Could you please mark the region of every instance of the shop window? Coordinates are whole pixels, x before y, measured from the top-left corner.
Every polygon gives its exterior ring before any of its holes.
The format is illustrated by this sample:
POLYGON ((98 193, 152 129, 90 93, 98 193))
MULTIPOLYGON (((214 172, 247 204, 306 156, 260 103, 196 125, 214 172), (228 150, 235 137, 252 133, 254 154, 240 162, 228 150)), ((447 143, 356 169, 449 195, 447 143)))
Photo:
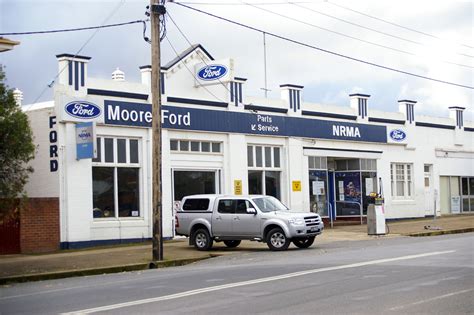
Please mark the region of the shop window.
POLYGON ((474 210, 474 177, 462 177, 461 180, 462 203, 462 211, 465 212, 473 212, 474 210))
POLYGON ((281 150, 280 147, 253 145, 249 145, 247 148, 248 168, 249 166, 248 176, 249 194, 255 194, 270 195, 280 199, 281 193, 281 176, 280 163, 281 159, 280 154, 281 150))
POLYGON ((413 168, 412 164, 396 163, 392 163, 390 168, 391 176, 391 188, 392 196, 396 199, 412 199, 413 193, 413 189, 412 172, 413 168))
POLYGON ((205 153, 210 153, 208 152, 217 153, 222 153, 221 142, 198 141, 194 141, 182 140, 171 139, 170 142, 170 150, 176 152, 176 151, 181 152, 205 153))
POLYGON ((217 186, 216 171, 205 171, 183 170, 173 170, 174 194, 174 201, 180 201, 184 197, 189 195, 206 194, 213 194, 217 193, 217 186))
POLYGON ((140 210, 140 169, 139 146, 139 140, 133 139, 102 137, 97 137, 97 157, 93 161, 92 173, 93 185, 93 218, 139 217, 141 215, 140 210))

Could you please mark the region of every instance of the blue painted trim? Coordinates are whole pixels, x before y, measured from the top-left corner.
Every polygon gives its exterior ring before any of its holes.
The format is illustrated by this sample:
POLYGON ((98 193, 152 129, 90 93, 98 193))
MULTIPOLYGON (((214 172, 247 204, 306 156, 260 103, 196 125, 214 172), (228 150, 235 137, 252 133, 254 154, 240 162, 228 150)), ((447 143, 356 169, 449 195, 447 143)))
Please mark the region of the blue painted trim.
POLYGON ((147 100, 149 95, 145 94, 131 93, 126 92, 112 91, 108 90, 92 89, 88 89, 87 92, 88 94, 93 95, 109 96, 116 97, 130 98, 132 99, 147 100))
POLYGON ((322 147, 303 147, 303 149, 316 150, 326 150, 330 151, 347 152, 358 152, 369 153, 373 153, 382 154, 383 152, 384 151, 366 150, 347 149, 328 148, 322 147))
POLYGON ((465 127, 464 130, 470 132, 474 132, 474 128, 470 127, 465 127))
POLYGON ((81 67, 81 87, 84 87, 85 83, 85 63, 82 62, 80 63, 81 67))
POLYGON ((240 81, 244 81, 244 82, 248 80, 245 78, 238 77, 234 77, 234 80, 240 81))
POLYGON ((420 122, 416 122, 416 126, 424 127, 428 127, 442 129, 449 129, 453 130, 457 128, 454 126, 445 125, 437 124, 428 123, 420 122))
POLYGON ((340 114, 327 113, 319 112, 306 111, 302 111, 302 115, 313 116, 321 117, 334 118, 348 120, 357 120, 357 116, 348 115, 340 114))
POLYGON ((355 96, 366 97, 370 97, 370 95, 366 94, 361 94, 357 93, 356 94, 352 94, 348 95, 351 97, 355 96))
POLYGON ((160 84, 161 94, 165 94, 165 77, 163 72, 160 72, 160 84))
POLYGON ((79 88, 79 62, 75 61, 74 62, 74 89, 77 91, 79 88))
POLYGON ((62 54, 56 55, 56 58, 60 58, 65 57, 78 59, 89 60, 92 58, 90 57, 78 55, 76 55, 64 53, 62 54))
POLYGON ((72 71, 73 71, 72 65, 72 61, 68 60, 68 83, 71 87, 73 83, 73 75, 72 71))
POLYGON ((401 120, 396 120, 380 118, 373 117, 369 117, 368 120, 370 122, 386 123, 395 124, 404 125, 405 123, 405 121, 401 120))
POLYGON ((288 109, 282 108, 274 108, 262 106, 254 105, 246 105, 245 104, 244 109, 248 110, 263 111, 268 112, 283 113, 287 113, 288 111, 288 109))
POLYGON ((239 88, 239 102, 243 103, 241 102, 243 102, 242 89, 242 83, 237 83, 239 88))
POLYGON ((294 88, 303 89, 304 87, 304 86, 289 84, 284 84, 279 86, 282 88, 285 87, 294 88))
POLYGON ((142 243, 148 242, 153 239, 149 238, 133 238, 131 239, 119 239, 97 240, 86 241, 68 242, 60 242, 60 249, 79 249, 100 246, 105 246, 125 244, 142 243))
POLYGON ((450 109, 454 109, 465 110, 465 107, 456 106, 447 107, 450 109))
POLYGON ((230 82, 230 102, 234 102, 234 82, 230 82))
POLYGON ((211 101, 203 100, 192 99, 173 97, 168 97, 166 102, 180 103, 184 104, 201 105, 219 107, 228 107, 228 103, 211 101))
POLYGON ((402 103, 400 102, 409 103, 415 104, 418 102, 416 101, 410 100, 404 99, 406 100, 400 100, 397 102, 402 103))

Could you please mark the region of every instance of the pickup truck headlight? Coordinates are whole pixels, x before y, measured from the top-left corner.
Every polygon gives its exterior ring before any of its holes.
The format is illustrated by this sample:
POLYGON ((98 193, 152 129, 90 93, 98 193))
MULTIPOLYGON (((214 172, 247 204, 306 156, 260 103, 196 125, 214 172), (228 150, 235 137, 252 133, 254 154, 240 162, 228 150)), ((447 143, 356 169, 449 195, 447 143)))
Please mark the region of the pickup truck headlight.
POLYGON ((294 225, 304 225, 305 223, 304 219, 302 218, 291 218, 287 221, 291 224, 294 225))

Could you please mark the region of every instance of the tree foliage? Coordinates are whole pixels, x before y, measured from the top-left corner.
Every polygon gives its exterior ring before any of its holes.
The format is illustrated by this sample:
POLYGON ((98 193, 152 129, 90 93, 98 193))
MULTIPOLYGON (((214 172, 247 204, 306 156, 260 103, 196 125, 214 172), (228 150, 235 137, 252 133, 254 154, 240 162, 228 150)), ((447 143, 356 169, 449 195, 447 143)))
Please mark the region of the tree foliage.
POLYGON ((34 170, 26 164, 34 157, 35 149, 32 132, 27 115, 21 109, 16 103, 13 96, 13 90, 6 85, 6 79, 4 69, 0 63, 0 212, 9 211, 11 206, 18 203, 14 201, 23 195, 24 186, 28 179, 28 175, 34 170))

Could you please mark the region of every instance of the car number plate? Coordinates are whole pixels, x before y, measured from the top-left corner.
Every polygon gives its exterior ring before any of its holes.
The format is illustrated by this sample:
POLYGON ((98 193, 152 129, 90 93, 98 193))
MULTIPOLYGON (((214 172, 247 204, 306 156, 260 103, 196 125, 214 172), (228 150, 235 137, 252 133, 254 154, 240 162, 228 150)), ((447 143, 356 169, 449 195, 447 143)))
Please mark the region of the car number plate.
POLYGON ((315 227, 313 227, 309 230, 312 232, 320 231, 319 230, 319 228, 315 227))

